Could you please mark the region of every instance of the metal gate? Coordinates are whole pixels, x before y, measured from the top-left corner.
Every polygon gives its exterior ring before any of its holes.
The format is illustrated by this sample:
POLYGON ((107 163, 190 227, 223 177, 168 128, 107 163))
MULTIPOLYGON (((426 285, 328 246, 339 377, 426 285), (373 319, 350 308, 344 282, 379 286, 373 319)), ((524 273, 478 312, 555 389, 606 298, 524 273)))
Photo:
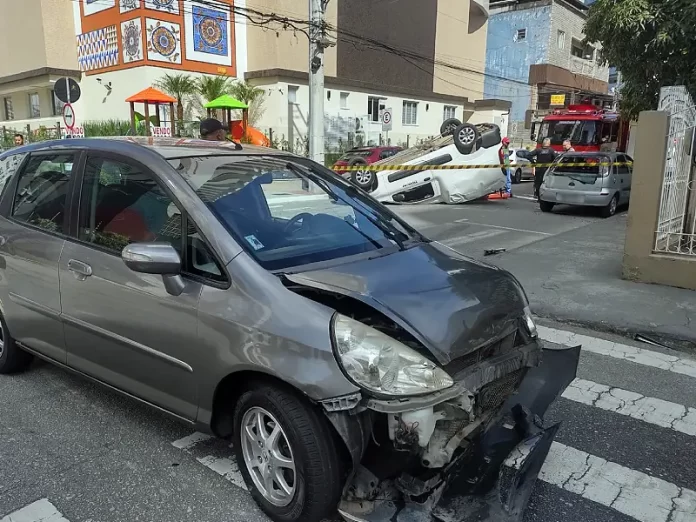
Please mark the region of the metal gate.
POLYGON ((657 253, 696 256, 696 191, 696 184, 693 173, 694 141, 694 134, 696 127, 696 108, 690 95, 684 86, 661 88, 658 110, 669 113, 669 129, 667 139, 667 148, 654 250, 657 253))

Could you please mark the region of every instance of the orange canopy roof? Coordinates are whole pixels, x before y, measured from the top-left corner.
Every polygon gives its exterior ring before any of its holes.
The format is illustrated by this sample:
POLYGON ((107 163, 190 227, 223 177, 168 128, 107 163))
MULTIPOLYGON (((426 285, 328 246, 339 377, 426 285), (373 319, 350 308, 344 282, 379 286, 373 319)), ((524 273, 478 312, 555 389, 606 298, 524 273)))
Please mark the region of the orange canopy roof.
POLYGON ((131 96, 125 100, 126 102, 137 103, 175 103, 176 99, 152 87, 149 87, 131 96))

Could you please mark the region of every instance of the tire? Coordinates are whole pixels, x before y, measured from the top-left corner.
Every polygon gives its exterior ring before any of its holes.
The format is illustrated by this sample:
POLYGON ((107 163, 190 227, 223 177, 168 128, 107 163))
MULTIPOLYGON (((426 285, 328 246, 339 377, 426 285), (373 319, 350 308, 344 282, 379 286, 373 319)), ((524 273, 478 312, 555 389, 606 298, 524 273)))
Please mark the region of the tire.
POLYGON ((611 217, 615 215, 618 207, 619 195, 616 193, 607 205, 601 209, 601 213, 602 217, 607 218, 611 217))
MULTIPOLYGON (((369 191, 372 187, 375 181, 375 176, 373 171, 366 169, 362 170, 350 171, 350 179, 352 183, 364 190, 369 191)), ((361 158, 354 158, 349 163, 349 167, 359 167, 363 166, 367 167, 367 162, 361 158)))
MULTIPOLYGON (((318 522, 335 514, 347 477, 347 469, 337 437, 326 418, 304 399, 292 392, 272 384, 258 383, 240 397, 235 409, 233 443, 240 469, 251 495, 263 511, 275 522, 318 522), (257 414, 261 414, 266 435, 272 434, 272 427, 279 426, 281 431, 277 438, 279 454, 295 464, 295 475, 282 465, 277 467, 275 472, 285 469, 284 482, 293 490, 281 500, 282 495, 267 495, 261 490, 264 486, 260 468, 249 464, 250 459, 254 464, 266 462, 271 465, 273 452, 256 445, 247 435, 246 425, 258 418, 257 414)), ((252 425, 251 433, 258 437, 258 432, 257 423, 252 425)), ((270 488, 275 491, 280 484, 273 481, 270 488)))
POLYGON ((539 203, 541 211, 547 213, 552 211, 555 205, 554 203, 540 200, 539 203))
POLYGON ((29 353, 21 349, 10 335, 4 318, 0 316, 0 374, 8 374, 20 372, 26 370, 33 360, 33 356, 29 353))
POLYGON ((459 152, 463 154, 470 154, 473 150, 476 143, 479 140, 480 136, 478 129, 473 125, 468 123, 464 123, 457 127, 453 135, 454 143, 459 152))
POLYGON ((513 181, 514 184, 520 184, 522 180, 522 169, 520 168, 518 168, 515 172, 514 174, 513 181))
POLYGON ((462 124, 461 121, 455 118, 449 118, 443 122, 440 128, 440 132, 441 136, 445 136, 452 135, 456 129, 458 127, 462 124))

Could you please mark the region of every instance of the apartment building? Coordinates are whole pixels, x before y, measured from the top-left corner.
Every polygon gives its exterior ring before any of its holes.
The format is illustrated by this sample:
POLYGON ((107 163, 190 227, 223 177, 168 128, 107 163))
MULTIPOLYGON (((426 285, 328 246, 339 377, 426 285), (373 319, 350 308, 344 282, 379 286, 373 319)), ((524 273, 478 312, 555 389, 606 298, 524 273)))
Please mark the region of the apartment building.
MULTIPOLYGON (((265 90, 263 114, 255 126, 279 139, 292 143, 306 141, 308 114, 308 40, 304 34, 280 23, 260 26, 233 12, 247 9, 245 0, 111 0, 0 0, 0 39, 6 52, 0 64, 0 128, 23 130, 55 125, 61 118, 62 103, 52 94, 57 78, 68 76, 79 82, 83 96, 74 106, 78 122, 130 118, 128 97, 158 82, 165 74, 218 75, 247 80, 265 90), (31 39, 24 34, 28 23, 32 28, 31 39)), ((335 43, 325 51, 325 117, 327 148, 336 147, 350 135, 366 143, 415 141, 437 134, 442 120, 453 117, 466 121, 495 121, 505 127, 510 102, 484 98, 484 77, 489 0, 460 0, 377 2, 370 0, 330 0, 327 5, 328 38, 335 43), (393 122, 390 134, 383 133, 380 118, 385 109, 392 109, 393 122)), ((255 0, 250 9, 306 21, 308 6, 295 0, 255 0)), ((166 105, 159 110, 163 120, 171 119, 166 105)))
POLYGON ((554 109, 587 100, 599 106, 611 104, 612 98, 609 92, 609 68, 599 64, 599 49, 584 43, 583 29, 589 7, 581 0, 491 0, 489 26, 487 38, 485 94, 487 98, 502 99, 511 101, 510 134, 514 142, 528 141, 532 122, 537 121, 554 109))

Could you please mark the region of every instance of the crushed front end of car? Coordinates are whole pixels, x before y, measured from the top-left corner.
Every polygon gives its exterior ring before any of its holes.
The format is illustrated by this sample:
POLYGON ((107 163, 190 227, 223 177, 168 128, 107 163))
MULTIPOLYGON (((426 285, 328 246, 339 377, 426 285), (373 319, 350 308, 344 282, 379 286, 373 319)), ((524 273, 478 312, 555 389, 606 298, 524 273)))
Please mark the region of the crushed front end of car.
POLYGON ((396 353, 383 338, 366 336, 350 319, 339 317, 336 336, 346 375, 366 375, 367 382, 356 383, 372 392, 323 402, 326 413, 346 443, 353 461, 353 472, 346 485, 339 510, 344 519, 352 521, 517 521, 521 518, 559 425, 544 426, 543 417, 548 407, 575 378, 580 347, 552 350, 542 349, 528 308, 526 314, 500 335, 463 357, 455 359, 441 368, 413 358, 409 367, 409 352, 396 353), (400 382, 408 385, 441 388, 433 393, 395 397, 380 393, 384 387, 395 386, 400 382), (378 347, 379 355, 375 358, 361 352, 365 344, 378 347), (348 337, 340 330, 351 330, 348 337))

